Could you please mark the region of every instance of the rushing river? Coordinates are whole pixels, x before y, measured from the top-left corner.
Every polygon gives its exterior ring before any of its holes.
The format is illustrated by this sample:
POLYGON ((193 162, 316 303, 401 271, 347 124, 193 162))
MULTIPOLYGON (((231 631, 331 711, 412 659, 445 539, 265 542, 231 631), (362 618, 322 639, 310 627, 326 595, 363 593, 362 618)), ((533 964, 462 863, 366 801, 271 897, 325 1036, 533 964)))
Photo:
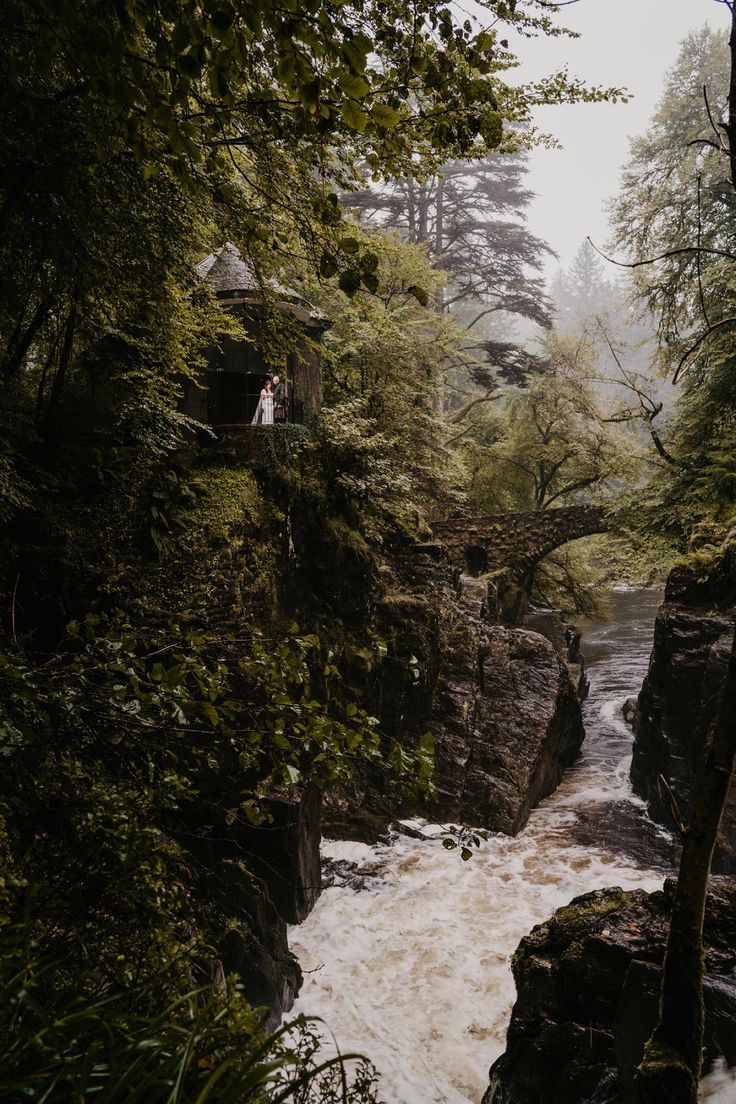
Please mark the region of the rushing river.
MULTIPOLYGON (((468 863, 441 845, 438 829, 422 825, 423 833, 435 839, 398 838, 377 847, 347 842, 325 842, 324 853, 338 883, 324 891, 312 915, 291 933, 291 944, 306 973, 296 1011, 321 1018, 342 1051, 360 1052, 371 1058, 381 1073, 380 1096, 387 1104, 478 1104, 487 1085, 487 1069, 504 1048, 505 1034, 515 994, 509 959, 523 935, 577 895, 601 887, 658 889, 671 864, 671 842, 646 817, 628 782, 632 735, 621 715, 623 702, 638 691, 647 667, 659 594, 651 591, 616 590, 610 622, 586 626, 583 645, 592 689, 584 707, 586 738, 581 756, 555 793, 533 811, 527 828, 517 837, 492 836, 468 863)), ((736 1102, 733 1086, 725 1075, 711 1082, 710 1101, 726 1104, 736 1102)))

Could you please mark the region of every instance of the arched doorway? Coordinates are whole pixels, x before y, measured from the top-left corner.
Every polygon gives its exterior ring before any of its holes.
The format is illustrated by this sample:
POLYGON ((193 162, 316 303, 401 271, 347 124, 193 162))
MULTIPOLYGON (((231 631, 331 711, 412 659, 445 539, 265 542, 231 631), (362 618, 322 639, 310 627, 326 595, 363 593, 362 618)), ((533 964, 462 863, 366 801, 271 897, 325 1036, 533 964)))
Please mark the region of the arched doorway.
POLYGON ((465 549, 465 563, 467 573, 472 576, 477 576, 481 575, 487 571, 488 563, 488 557, 486 549, 479 545, 468 545, 465 549))

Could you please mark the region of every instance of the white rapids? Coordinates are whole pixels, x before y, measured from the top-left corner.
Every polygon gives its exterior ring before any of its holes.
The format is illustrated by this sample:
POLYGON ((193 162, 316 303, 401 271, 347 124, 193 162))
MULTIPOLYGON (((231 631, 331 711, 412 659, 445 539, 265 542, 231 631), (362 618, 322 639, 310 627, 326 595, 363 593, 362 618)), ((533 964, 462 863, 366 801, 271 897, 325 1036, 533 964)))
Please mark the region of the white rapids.
MULTIPOLYGON (((647 667, 658 595, 650 591, 619 590, 613 595, 614 615, 611 623, 589 626, 584 639, 592 691, 584 708, 587 734, 582 756, 557 791, 533 812, 527 827, 518 837, 492 836, 467 863, 442 846, 438 826, 421 826, 428 840, 398 836, 382 846, 325 841, 324 858, 351 862, 367 869, 355 888, 337 885, 325 890, 309 918, 291 932, 290 943, 306 974, 295 1012, 320 1018, 342 1052, 359 1052, 372 1059, 380 1072, 379 1097, 388 1104, 478 1104, 488 1084, 488 1067, 504 1051, 505 1035, 515 994, 509 960, 523 935, 577 895, 609 885, 650 890, 661 887, 670 855, 669 841, 649 823, 628 782, 632 735, 620 715, 624 700, 637 692, 647 667)), ((736 1104, 736 1085, 727 1071, 718 1070, 704 1085, 704 1096, 713 1104, 736 1104)))

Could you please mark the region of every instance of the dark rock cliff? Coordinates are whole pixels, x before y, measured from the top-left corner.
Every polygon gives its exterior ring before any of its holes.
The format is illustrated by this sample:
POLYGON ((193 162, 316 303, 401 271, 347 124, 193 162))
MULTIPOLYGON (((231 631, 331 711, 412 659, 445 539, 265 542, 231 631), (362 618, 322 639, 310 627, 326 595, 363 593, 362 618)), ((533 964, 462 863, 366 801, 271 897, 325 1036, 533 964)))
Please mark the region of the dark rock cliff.
POLYGON ((229 919, 219 943, 219 960, 215 960, 215 972, 221 967, 225 974, 237 973, 247 998, 254 1006, 266 1009, 266 1023, 272 1028, 292 1006, 301 986, 302 976, 300 966, 288 946, 287 925, 302 922, 311 910, 321 890, 320 841, 320 793, 314 786, 308 786, 299 794, 267 799, 262 806, 267 818, 260 826, 242 826, 229 831, 223 826, 217 857, 211 856, 208 864, 213 871, 204 890, 208 897, 227 900, 229 919))
POLYGON ((559 612, 541 610, 527 629, 499 625, 489 582, 458 574, 448 564, 440 545, 416 546, 394 569, 387 592, 374 603, 374 624, 384 643, 384 655, 361 675, 357 667, 349 675, 352 686, 361 685, 367 707, 380 718, 382 731, 411 749, 427 731, 434 737, 436 800, 429 806, 406 800, 390 786, 390 772, 374 768, 362 773, 356 792, 328 798, 326 820, 330 835, 346 834, 363 839, 374 838, 389 819, 402 812, 415 812, 511 834, 521 831, 532 808, 558 785, 563 771, 577 757, 584 735, 577 686, 583 691, 585 682, 576 633, 566 634, 559 612))
MULTIPOLYGON (((372 627, 381 641, 380 650, 352 646, 345 650, 344 669, 351 693, 380 719, 382 732, 410 748, 429 730, 434 734, 436 800, 430 808, 406 800, 394 786, 392 772, 376 767, 360 770, 354 788, 326 795, 325 821, 329 834, 374 839, 396 813, 409 810, 514 835, 523 828, 533 807, 558 786, 563 770, 577 758, 584 735, 577 687, 586 685, 578 651, 579 635, 566 633, 558 613, 539 611, 524 629, 495 624, 487 582, 465 576, 456 577, 437 548, 419 548, 394 568, 392 584, 372 599, 372 627)), ((268 1006, 273 1020, 291 1007, 301 981, 298 965, 287 949, 286 924, 302 922, 313 906, 320 890, 320 794, 309 788, 297 802, 275 798, 266 804, 271 822, 242 834, 241 849, 249 855, 248 868, 262 890, 243 894, 243 911, 249 920, 243 932, 234 927, 226 937, 223 958, 226 969, 238 972, 252 1001, 268 1006)))
MULTIPOLYGON (((657 1014, 659 980, 674 886, 668 881, 663 892, 601 890, 580 896, 523 939, 512 960, 517 996, 507 1037, 507 1049, 490 1070, 490 1085, 483 1104, 632 1104, 635 1099, 634 1074, 657 1014)), ((736 882, 726 878, 712 878, 705 925, 706 967, 706 1020, 705 1043, 707 1062, 723 1056, 729 1065, 736 1064, 736 985, 733 974, 736 963, 736 882)))
POLYGON ((445 635, 433 717, 436 753, 436 776, 439 811, 443 817, 514 835, 526 824, 532 808, 558 785, 563 771, 577 757, 584 736, 579 699, 565 663, 552 642, 539 632, 496 625, 488 617, 488 585, 483 580, 460 576, 455 601, 446 612, 445 635))
MULTIPOLYGON (((632 716, 635 736, 631 775, 635 792, 644 798, 652 818, 674 829, 677 815, 686 823, 703 760, 707 738, 729 656, 733 632, 732 606, 736 598, 736 550, 730 549, 706 570, 687 567, 676 567, 668 580, 664 603, 656 619, 653 649, 649 669, 632 716)), ((723 872, 736 872, 736 785, 730 795, 721 828, 713 869, 723 872)))

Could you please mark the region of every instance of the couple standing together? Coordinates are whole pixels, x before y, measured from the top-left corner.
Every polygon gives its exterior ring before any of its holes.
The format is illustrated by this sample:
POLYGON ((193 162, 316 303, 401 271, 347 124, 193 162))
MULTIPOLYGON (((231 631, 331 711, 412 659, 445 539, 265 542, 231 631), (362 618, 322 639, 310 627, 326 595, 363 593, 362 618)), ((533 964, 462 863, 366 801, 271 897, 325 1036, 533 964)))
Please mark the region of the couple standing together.
POLYGON ((287 421, 288 411, 288 400, 286 383, 276 374, 272 379, 267 379, 260 394, 258 404, 251 424, 264 425, 271 425, 275 423, 283 423, 287 421))

